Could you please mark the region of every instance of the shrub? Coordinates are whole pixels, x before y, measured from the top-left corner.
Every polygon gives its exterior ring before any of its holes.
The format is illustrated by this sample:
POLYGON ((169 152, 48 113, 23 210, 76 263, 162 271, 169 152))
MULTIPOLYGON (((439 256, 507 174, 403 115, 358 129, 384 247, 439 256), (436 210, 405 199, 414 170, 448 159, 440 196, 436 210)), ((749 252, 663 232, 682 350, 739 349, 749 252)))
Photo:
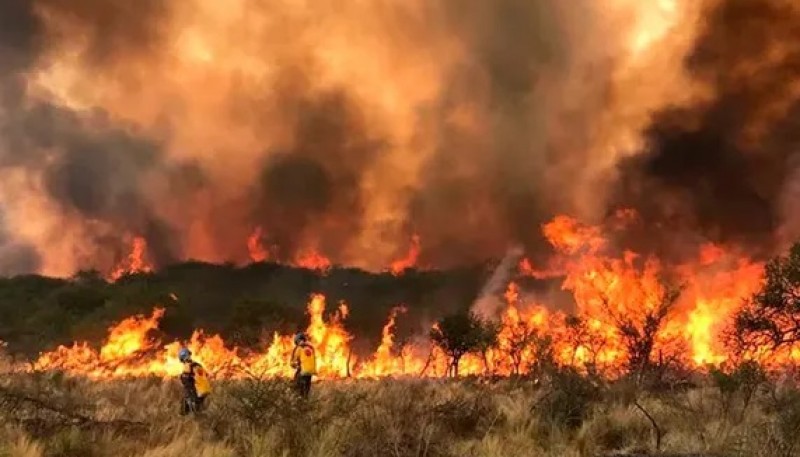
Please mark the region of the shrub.
POLYGON ((750 361, 739 364, 729 373, 716 368, 710 369, 710 376, 713 384, 720 394, 721 409, 726 416, 733 413, 737 403, 740 403, 740 412, 736 416, 741 421, 759 387, 763 385, 767 380, 766 375, 762 367, 755 362, 750 361))
POLYGON ((552 372, 549 383, 540 392, 540 399, 534 407, 535 412, 542 421, 557 427, 563 427, 569 429, 577 429, 589 415, 593 406, 601 397, 601 392, 599 388, 572 368, 567 367, 552 372))

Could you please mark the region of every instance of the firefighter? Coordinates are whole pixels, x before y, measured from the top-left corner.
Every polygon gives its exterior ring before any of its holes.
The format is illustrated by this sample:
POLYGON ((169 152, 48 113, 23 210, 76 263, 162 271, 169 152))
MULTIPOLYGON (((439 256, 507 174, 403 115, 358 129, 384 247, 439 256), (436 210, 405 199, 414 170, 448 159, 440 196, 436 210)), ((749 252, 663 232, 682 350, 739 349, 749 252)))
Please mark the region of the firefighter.
POLYGON ((181 348, 178 355, 179 359, 183 366, 183 368, 180 378, 184 391, 184 397, 181 410, 182 415, 199 412, 204 406, 207 398, 211 391, 210 383, 205 369, 198 363, 192 360, 190 351, 186 348, 181 348))
POLYGON ((307 398, 310 392, 312 376, 316 374, 316 360, 314 348, 309 342, 307 336, 301 332, 295 336, 294 341, 295 345, 291 357, 291 365, 295 370, 295 382, 297 390, 301 397, 307 398))

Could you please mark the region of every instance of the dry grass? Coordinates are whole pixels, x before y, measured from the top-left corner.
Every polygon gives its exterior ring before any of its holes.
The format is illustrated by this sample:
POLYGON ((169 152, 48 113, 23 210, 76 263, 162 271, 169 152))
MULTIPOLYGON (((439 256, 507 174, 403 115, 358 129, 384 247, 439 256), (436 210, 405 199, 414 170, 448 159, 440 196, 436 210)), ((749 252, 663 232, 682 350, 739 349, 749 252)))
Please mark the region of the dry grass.
POLYGON ((651 415, 663 433, 660 451, 666 455, 685 455, 775 457, 800 455, 800 395, 794 388, 764 387, 743 411, 731 406, 731 396, 724 397, 709 379, 692 390, 659 394, 638 392, 633 397, 616 386, 597 386, 577 377, 558 378, 545 385, 534 386, 532 382, 506 380, 491 384, 468 380, 457 381, 415 380, 349 381, 316 383, 309 402, 296 399, 285 380, 219 383, 209 408, 201 417, 191 418, 178 416, 180 392, 177 382, 143 379, 102 383, 53 375, 4 377, 0 402, 0 456, 21 457, 58 456, 64 457, 127 456, 165 457, 290 456, 464 456, 485 457, 508 456, 560 456, 655 455, 654 428, 637 404, 651 415), (36 400, 58 412, 40 410, 41 405, 8 400, 20 397, 36 400), (83 419, 68 417, 71 411, 83 419))

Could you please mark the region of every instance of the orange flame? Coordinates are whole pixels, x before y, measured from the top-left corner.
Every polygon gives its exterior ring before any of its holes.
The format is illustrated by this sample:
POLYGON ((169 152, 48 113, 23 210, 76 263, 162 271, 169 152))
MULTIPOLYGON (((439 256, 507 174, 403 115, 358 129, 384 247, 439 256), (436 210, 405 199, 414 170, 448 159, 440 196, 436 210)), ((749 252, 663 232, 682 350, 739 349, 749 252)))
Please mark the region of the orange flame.
POLYGON ((407 312, 407 308, 401 306, 393 309, 390 314, 388 322, 383 326, 381 343, 372 358, 361 367, 359 374, 364 377, 380 377, 390 375, 415 373, 419 370, 421 366, 418 360, 414 363, 415 359, 404 345, 398 354, 394 354, 394 343, 395 345, 394 331, 397 315, 407 312))
POLYGON ((315 250, 308 249, 302 252, 296 257, 295 264, 300 267, 325 273, 333 266, 330 260, 315 250))
MULTIPOLYGON (((668 268, 656 258, 625 251, 615 254, 602 226, 588 226, 561 215, 542 228, 555 253, 545 270, 536 270, 526 260, 520 264, 520 274, 563 278, 562 289, 572 293, 575 305, 573 316, 554 309, 539 300, 526 301, 519 285, 512 281, 505 292, 506 309, 498 316, 497 344, 463 356, 458 371, 464 375, 491 373, 501 375, 530 372, 545 355, 557 363, 614 374, 624 367, 628 349, 620 323, 641 330, 651 314, 658 312, 668 292, 661 278, 667 276, 683 286, 681 295, 666 314, 654 339, 654 351, 695 367, 726 362, 732 356, 722 343, 722 334, 734 314, 742 307, 742 298, 752 294, 761 286, 763 266, 722 245, 703 245, 692 262, 668 268)), ((350 312, 345 302, 327 316, 325 296, 316 294, 309 301, 307 334, 317 351, 320 378, 400 376, 404 375, 443 376, 448 370, 447 357, 427 340, 397 346, 395 334, 397 320, 407 309, 401 306, 392 310, 382 331, 381 343, 371 355, 357 359, 350 348, 353 337, 343 325, 350 312)), ((105 344, 97 351, 87 343, 76 343, 41 355, 34 366, 43 369, 62 369, 72 373, 96 377, 156 375, 171 376, 181 372, 175 356, 180 342, 162 345, 154 334, 164 310, 156 309, 151 316, 132 316, 111 328, 105 344)), ((292 376, 289 360, 293 345, 292 336, 276 334, 259 349, 228 347, 220 336, 197 330, 186 344, 201 363, 218 376, 235 377, 251 372, 272 376, 292 376)), ((800 353, 789 351, 774 361, 797 360, 800 353)), ((630 220, 630 213, 622 212, 616 217, 630 220)), ((327 262, 312 264, 330 267, 327 262)))
POLYGON ((262 242, 262 227, 256 227, 248 239, 247 244, 249 255, 251 260, 256 263, 268 260, 269 255, 262 242))
POLYGON ((116 267, 109 276, 110 280, 115 281, 127 274, 150 272, 152 271, 152 267, 146 259, 147 247, 147 241, 142 237, 134 237, 132 243, 131 253, 116 267))
POLYGON ((405 257, 394 262, 390 265, 390 270, 393 275, 398 276, 403 273, 406 269, 414 267, 417 263, 420 252, 420 237, 416 234, 412 236, 411 243, 409 250, 405 257))
POLYGON ((153 349, 150 333, 157 328, 158 324, 164 313, 164 309, 156 308, 150 317, 140 316, 128 317, 110 329, 108 340, 99 351, 95 351, 86 343, 75 343, 70 347, 60 346, 54 351, 41 355, 34 366, 43 369, 58 369, 93 376, 105 375, 110 376, 148 374, 151 370, 146 362, 143 367, 140 361, 146 359, 148 351, 153 349))

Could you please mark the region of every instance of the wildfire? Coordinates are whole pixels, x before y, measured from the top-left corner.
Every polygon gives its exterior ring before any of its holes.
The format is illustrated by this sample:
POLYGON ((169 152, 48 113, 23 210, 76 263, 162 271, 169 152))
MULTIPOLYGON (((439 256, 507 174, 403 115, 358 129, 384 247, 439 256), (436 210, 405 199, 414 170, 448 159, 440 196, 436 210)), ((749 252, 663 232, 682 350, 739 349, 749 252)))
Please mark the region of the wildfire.
POLYGON ((262 241, 262 228, 257 226, 247 240, 247 245, 250 258, 253 262, 263 262, 269 259, 269 253, 264 247, 262 241))
MULTIPOLYGON (((34 365, 37 369, 46 370, 56 369, 97 378, 152 375, 159 376, 173 376, 180 373, 181 367, 175 355, 182 344, 177 341, 164 345, 153 333, 164 314, 164 309, 157 308, 150 317, 136 316, 125 319, 110 329, 108 339, 99 350, 92 349, 88 343, 76 343, 71 346, 60 346, 56 350, 41 355, 34 365)), ((196 330, 185 345, 193 352, 195 359, 201 363, 211 372, 223 377, 237 377, 255 373, 260 375, 287 376, 292 374, 289 359, 293 346, 292 336, 275 334, 272 341, 261 351, 229 347, 219 335, 206 336, 202 330, 196 330)), ((347 376, 350 364, 356 360, 350 353, 349 343, 352 338, 342 327, 347 314, 347 307, 343 303, 327 322, 324 318, 325 298, 321 295, 313 295, 308 306, 310 324, 307 330, 310 340, 317 350, 319 375, 326 378, 347 376)))
POLYGON ((295 264, 299 267, 318 271, 324 273, 330 269, 332 265, 331 261, 326 257, 315 250, 310 249, 302 252, 296 257, 295 264))
POLYGON ((525 276, 529 276, 538 279, 544 279, 561 276, 562 274, 553 270, 547 269, 544 270, 536 268, 533 264, 528 258, 524 258, 519 261, 518 270, 519 274, 525 276))
POLYGON ((41 355, 35 364, 39 369, 60 369, 90 376, 137 375, 150 373, 149 363, 142 366, 139 362, 148 357, 153 348, 150 333, 158 328, 158 324, 164 313, 164 309, 156 308, 150 317, 142 316, 134 316, 125 319, 110 329, 107 341, 98 352, 91 348, 88 343, 76 343, 69 347, 60 345, 55 351, 41 355))
POLYGON ((415 367, 405 365, 407 353, 402 352, 407 348, 401 348, 400 356, 393 353, 395 344, 394 331, 397 315, 406 312, 406 308, 401 306, 393 309, 390 314, 389 319, 385 326, 383 327, 381 343, 373 356, 373 358, 364 365, 361 372, 364 376, 377 377, 398 373, 409 373, 408 369, 413 369, 415 367))
POLYGON ((405 257, 393 262, 390 267, 390 270, 393 275, 398 276, 403 273, 406 269, 414 267, 417 263, 420 252, 420 239, 418 235, 414 235, 411 240, 411 244, 405 257))
MULTIPOLYGON (((575 299, 578 316, 589 322, 595 333, 602 335, 603 347, 599 358, 609 361, 626 351, 618 330, 621 319, 640 326, 647 317, 661 306, 669 293, 661 279, 668 276, 681 289, 677 301, 671 308, 657 339, 659 350, 676 352, 680 349, 668 347, 674 345, 687 347, 691 363, 700 366, 707 363, 721 363, 727 360, 726 351, 721 342, 721 334, 741 305, 742 299, 753 294, 760 287, 763 265, 719 246, 708 244, 700 247, 695 261, 673 268, 666 268, 657 258, 649 257, 645 258, 628 250, 616 257, 604 252, 608 243, 600 228, 585 226, 572 219, 560 217, 543 227, 545 235, 559 254, 551 261, 566 276, 561 288, 571 291, 575 299)), ((588 348, 576 348, 583 352, 588 348)))
POLYGON ((134 237, 132 243, 131 251, 127 257, 116 267, 109 276, 110 280, 115 281, 127 274, 139 273, 152 271, 152 267, 146 259, 147 249, 147 241, 142 237, 134 237))
MULTIPOLYGON (((543 226, 543 232, 556 252, 539 276, 562 277, 562 289, 571 292, 576 307, 568 313, 537 299, 530 301, 517 283, 512 281, 503 295, 507 306, 497 317, 498 330, 496 344, 463 356, 458 373, 465 375, 489 373, 503 375, 531 372, 546 356, 558 363, 614 374, 631 361, 630 332, 646 332, 646 323, 658 315, 662 323, 653 336, 655 354, 677 358, 686 365, 696 367, 727 362, 730 355, 722 343, 722 335, 732 316, 742 305, 742 298, 754 293, 760 285, 763 265, 722 246, 708 244, 699 248, 694 261, 675 267, 664 266, 658 259, 628 251, 614 252, 602 226, 588 226, 562 216, 543 226), (682 287, 675 300, 669 284, 662 281, 666 276, 682 287)), ((398 345, 395 336, 396 323, 407 308, 393 308, 383 329, 380 343, 373 354, 357 358, 350 347, 354 337, 344 327, 350 311, 344 302, 328 314, 324 295, 312 295, 307 308, 309 319, 307 334, 317 350, 320 378, 403 376, 442 376, 448 369, 447 356, 426 339, 398 345)), ((91 377, 136 376, 173 376, 181 371, 176 355, 181 342, 162 343, 157 336, 158 323, 165 311, 158 308, 149 316, 130 316, 111 328, 106 343, 98 350, 83 342, 42 354, 34 365, 39 369, 58 369, 91 377)), ((293 345, 292 336, 276 334, 260 348, 240 348, 228 346, 222 337, 197 330, 186 343, 198 360, 219 377, 236 377, 254 373, 271 376, 292 376, 289 360, 293 345)), ((519 273, 526 277, 535 269, 524 261, 519 273)))
MULTIPOLYGON (((293 261, 287 262, 298 267, 317 271, 324 274, 332 267, 332 263, 330 259, 319 252, 314 248, 307 248, 298 252, 293 261)), ((264 232, 261 226, 257 226, 247 239, 247 246, 250 260, 253 262, 263 262, 270 259, 270 250, 264 244, 264 232)))

